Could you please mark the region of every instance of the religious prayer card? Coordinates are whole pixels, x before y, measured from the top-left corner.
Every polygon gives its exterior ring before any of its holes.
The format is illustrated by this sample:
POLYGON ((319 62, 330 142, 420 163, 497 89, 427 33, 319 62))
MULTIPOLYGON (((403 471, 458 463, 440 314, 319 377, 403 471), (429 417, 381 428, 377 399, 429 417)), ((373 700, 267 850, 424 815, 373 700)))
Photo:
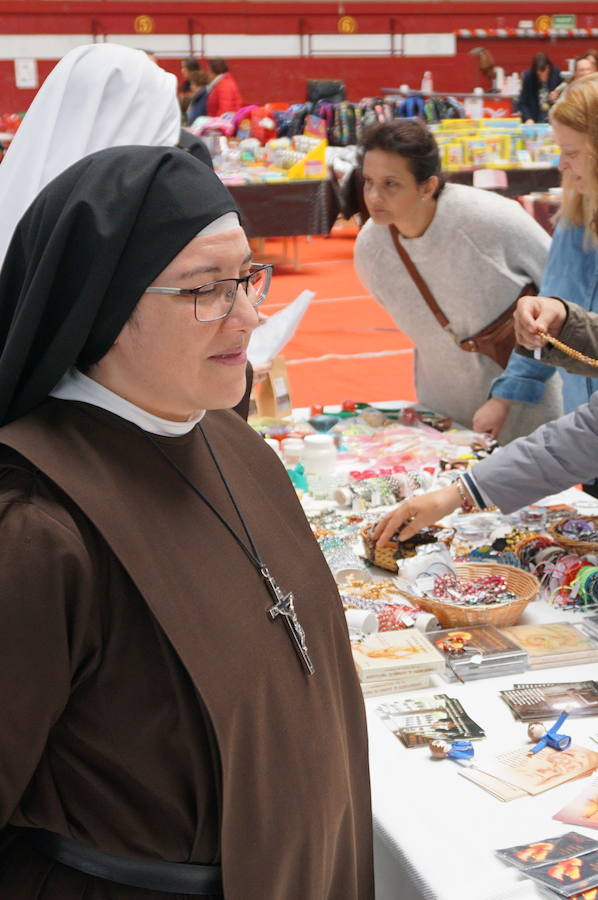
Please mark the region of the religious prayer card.
POLYGON ((521 845, 495 850, 496 854, 506 863, 513 865, 526 872, 530 869, 558 862, 573 856, 577 856, 598 850, 598 841, 581 834, 570 830, 565 834, 521 845))
POLYGON ((557 718, 566 709, 571 717, 580 717, 598 714, 598 682, 591 680, 574 682, 523 684, 514 685, 513 689, 500 692, 500 696, 508 704, 516 718, 526 721, 557 718))
POLYGON ((585 787, 583 791, 571 800, 558 812, 552 818, 570 824, 574 824, 590 828, 598 829, 598 779, 594 779, 585 787))
POLYGON ((564 622, 544 624, 511 626, 501 629, 507 636, 525 650, 528 655, 530 669, 552 667, 598 660, 598 644, 574 625, 564 622))
POLYGON ((563 860, 534 868, 527 871, 527 875, 545 885, 563 897, 571 898, 583 891, 587 891, 598 886, 598 849, 589 853, 573 856, 563 860))
POLYGON ((548 747, 533 755, 528 755, 528 747, 519 748, 502 754, 491 760, 480 760, 475 763, 475 767, 484 772, 522 789, 532 796, 570 780, 591 774, 598 766, 598 753, 587 748, 571 744, 568 749, 561 751, 548 747))
POLYGON ((422 633, 413 628, 394 631, 376 633, 369 635, 362 642, 352 644, 353 658, 361 681, 378 680, 382 678, 393 678, 402 673, 417 674, 424 674, 444 671, 444 659, 439 652, 422 633))
POLYGON ((526 792, 503 781, 477 769, 472 766, 471 767, 460 769, 459 774, 465 778, 481 787, 497 799, 503 802, 507 802, 524 796, 528 796, 526 792))
POLYGON ((402 742, 408 748, 427 745, 430 740, 441 739, 450 742, 463 739, 475 740, 485 737, 483 729, 469 717, 459 701, 444 694, 436 694, 398 700, 380 704, 376 710, 383 722, 402 742))

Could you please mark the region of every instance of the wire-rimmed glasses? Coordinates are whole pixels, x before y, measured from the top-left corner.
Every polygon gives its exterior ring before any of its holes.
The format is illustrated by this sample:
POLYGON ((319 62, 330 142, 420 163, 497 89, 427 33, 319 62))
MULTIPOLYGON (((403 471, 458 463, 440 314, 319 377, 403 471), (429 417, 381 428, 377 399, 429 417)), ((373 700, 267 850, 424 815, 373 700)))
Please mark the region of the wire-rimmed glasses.
POLYGON ((237 296, 239 286, 242 285, 249 301, 254 308, 258 307, 266 298, 271 281, 273 270, 273 265, 252 266, 249 275, 237 278, 229 278, 206 283, 194 288, 147 287, 145 293, 177 295, 193 295, 195 304, 195 317, 198 322, 211 322, 226 318, 231 312, 237 296))

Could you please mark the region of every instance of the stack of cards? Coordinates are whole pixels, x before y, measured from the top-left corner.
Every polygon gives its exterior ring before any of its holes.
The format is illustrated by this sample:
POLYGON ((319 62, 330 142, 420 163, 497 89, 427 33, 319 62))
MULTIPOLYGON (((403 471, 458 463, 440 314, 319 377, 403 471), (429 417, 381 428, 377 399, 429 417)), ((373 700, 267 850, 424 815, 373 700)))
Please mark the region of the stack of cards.
POLYGON ((524 874, 548 889, 548 896, 572 898, 570 900, 595 900, 596 894, 594 889, 598 887, 598 842, 575 832, 569 832, 563 835, 528 844, 497 850, 497 855, 506 863, 516 866, 524 874))
POLYGON ((510 708, 517 719, 524 721, 533 721, 556 718, 565 710, 573 717, 598 715, 598 682, 591 680, 578 682, 515 684, 511 690, 501 691, 500 695, 510 708))
POLYGON ((402 742, 408 748, 427 745, 431 740, 441 739, 450 742, 458 740, 474 740, 483 738, 485 734, 482 728, 469 717, 459 701, 444 694, 437 694, 404 699, 379 705, 376 710, 381 719, 387 726, 402 742))
POLYGON ((445 677, 451 681, 466 681, 489 677, 519 673, 525 671, 528 667, 527 653, 500 631, 491 625, 475 625, 429 632, 428 636, 438 650, 443 653, 446 661, 445 677))
POLYGON ((598 753, 587 748, 571 744, 567 749, 560 751, 547 746, 537 754, 529 755, 526 747, 520 748, 501 754, 494 759, 484 760, 475 760, 471 768, 460 770, 462 776, 484 788, 500 800, 508 801, 527 794, 536 795, 565 782, 591 774, 598 766, 598 753))
POLYGON ((502 632, 528 653, 529 669, 547 668, 598 661, 598 643, 571 623, 553 623, 540 625, 521 625, 502 628, 502 632))
POLYGON ((444 661, 442 656, 422 633, 415 629, 406 630, 382 632, 369 635, 361 641, 352 643, 353 658, 365 696, 399 692, 428 686, 430 673, 442 672, 444 668, 444 661))

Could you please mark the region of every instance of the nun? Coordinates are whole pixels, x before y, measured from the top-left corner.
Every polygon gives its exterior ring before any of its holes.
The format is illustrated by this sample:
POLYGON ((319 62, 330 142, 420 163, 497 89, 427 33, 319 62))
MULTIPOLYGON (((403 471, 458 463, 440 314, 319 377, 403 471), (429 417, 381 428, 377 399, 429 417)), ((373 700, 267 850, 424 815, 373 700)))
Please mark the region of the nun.
POLYGON ((17 226, 0 275, 0 701, 4 720, 0 735, 0 896, 16 900, 162 900, 200 896, 241 900, 373 900, 372 840, 365 717, 338 593, 283 467, 264 441, 230 410, 245 390, 246 348, 270 283, 271 267, 255 266, 230 193, 207 166, 173 148, 120 147, 93 153, 64 171, 40 193, 17 226))
POLYGON ((182 128, 176 76, 163 70, 143 51, 112 43, 98 43, 76 47, 64 56, 51 71, 33 101, 3 160, 0 169, 0 263, 4 256, 16 225, 29 205, 46 184, 75 162, 94 151, 122 145, 177 146, 211 165, 211 158, 205 143, 182 128))

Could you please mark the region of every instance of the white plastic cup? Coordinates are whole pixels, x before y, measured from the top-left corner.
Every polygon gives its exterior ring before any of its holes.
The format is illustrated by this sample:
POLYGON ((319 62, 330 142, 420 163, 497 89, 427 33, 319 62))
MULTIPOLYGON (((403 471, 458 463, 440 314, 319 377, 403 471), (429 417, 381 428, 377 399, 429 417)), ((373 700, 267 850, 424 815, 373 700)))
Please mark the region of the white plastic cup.
POLYGON ((315 434, 305 436, 303 443, 303 452, 301 460, 304 467, 306 476, 313 475, 332 475, 336 467, 336 458, 337 454, 333 436, 326 434, 315 434))

